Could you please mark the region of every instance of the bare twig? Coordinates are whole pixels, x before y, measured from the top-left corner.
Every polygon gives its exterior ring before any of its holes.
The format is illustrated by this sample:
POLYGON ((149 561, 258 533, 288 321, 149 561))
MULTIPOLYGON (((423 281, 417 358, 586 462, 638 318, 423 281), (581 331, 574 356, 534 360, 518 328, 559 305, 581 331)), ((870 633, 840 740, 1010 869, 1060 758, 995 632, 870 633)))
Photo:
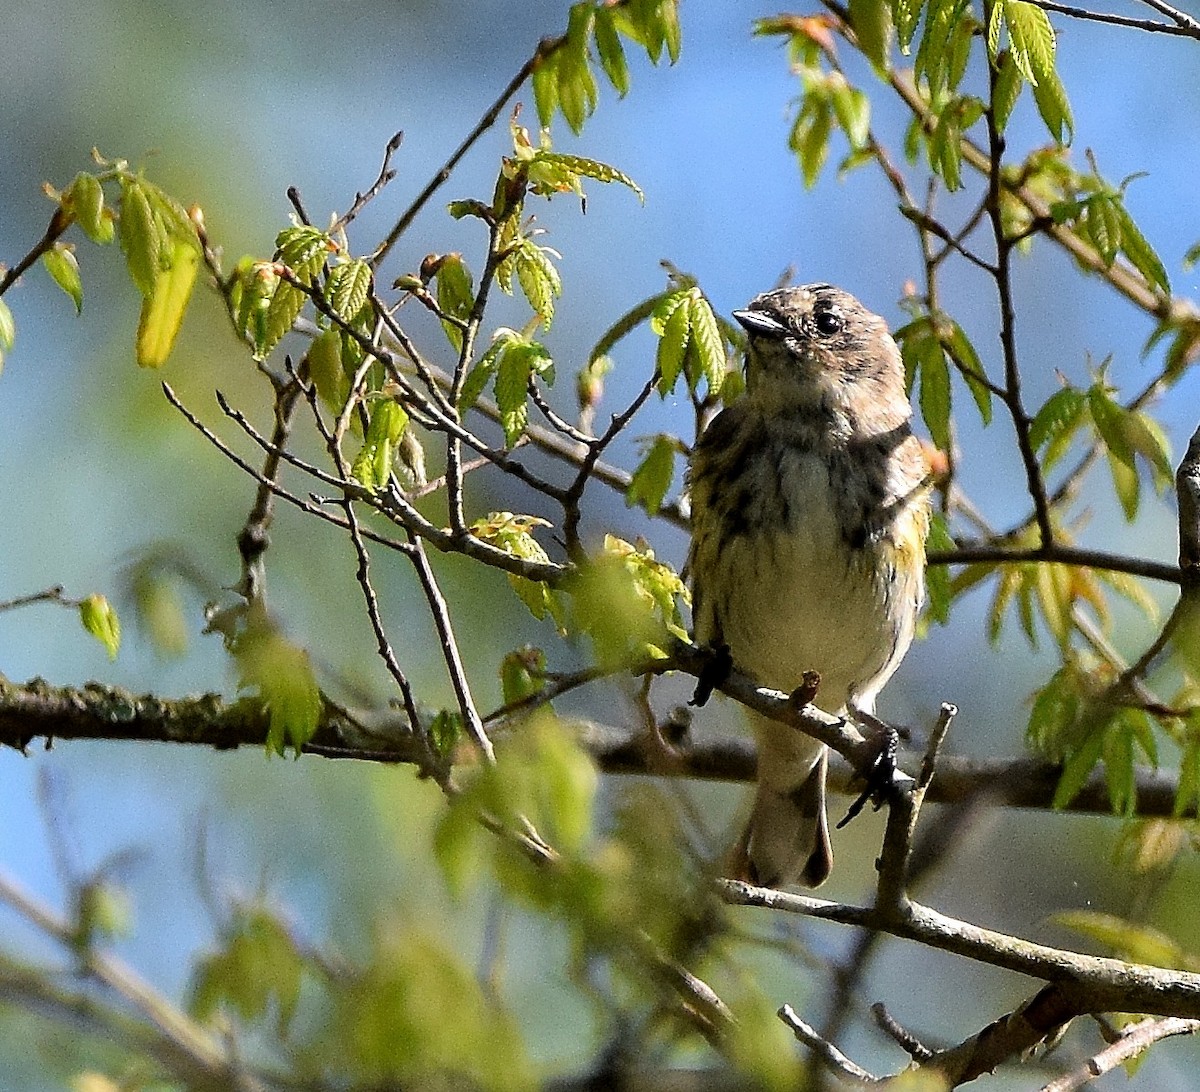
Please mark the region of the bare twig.
POLYGON ((397 171, 390 166, 392 158, 401 145, 404 135, 402 131, 398 131, 389 140, 385 146, 383 160, 377 177, 366 192, 357 192, 350 208, 337 220, 333 230, 344 230, 383 189, 395 178, 397 171))
POLYGON ((1169 1017, 1142 1020, 1124 1029, 1117 1040, 1070 1072, 1043 1086, 1040 1092, 1073 1092, 1108 1072, 1138 1056, 1155 1043, 1167 1038, 1180 1035, 1192 1035, 1200 1031, 1200 1020, 1169 1017))
POLYGON ((4 294, 31 266, 53 247, 55 243, 70 226, 73 221, 59 206, 53 214, 45 233, 15 265, 0 274, 0 297, 4 294))
POLYGON ((798 1016, 790 1005, 784 1004, 776 1014, 792 1032, 798 1041, 807 1047, 825 1067, 845 1081, 860 1087, 870 1087, 880 1085, 880 1079, 858 1065, 798 1016))
MULTIPOLYGON (((1151 19, 1142 19, 1105 12, 1097 12, 1058 3, 1053 0, 1030 0, 1034 5, 1048 11, 1083 20, 1093 21, 1115 26, 1150 32, 1155 32, 1188 37, 1200 40, 1200 25, 1194 22, 1169 24, 1151 19)), ((1148 4, 1151 0, 1142 0, 1148 4)), ((1175 14, 1183 16, 1179 11, 1175 14)))

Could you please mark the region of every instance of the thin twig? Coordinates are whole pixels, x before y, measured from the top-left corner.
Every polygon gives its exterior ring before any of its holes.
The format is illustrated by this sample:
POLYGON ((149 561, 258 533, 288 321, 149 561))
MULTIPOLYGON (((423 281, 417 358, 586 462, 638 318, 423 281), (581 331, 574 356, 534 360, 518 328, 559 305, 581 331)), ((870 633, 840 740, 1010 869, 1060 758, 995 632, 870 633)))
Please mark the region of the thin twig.
POLYGON ((1184 581, 1183 570, 1169 564, 1055 543, 1048 549, 1037 548, 1017 549, 1001 545, 966 545, 949 551, 930 551, 926 561, 931 565, 949 565, 983 563, 1007 564, 1049 562, 1129 574, 1178 585, 1184 581))
POLYGON ((372 268, 376 268, 411 224, 421 210, 439 188, 446 182, 457 165, 479 138, 493 126, 508 103, 543 61, 561 47, 565 40, 564 36, 554 39, 543 39, 530 57, 511 80, 469 133, 408 207, 368 260, 372 268))
POLYGON ((1149 32, 1154 32, 1200 39, 1200 25, 1167 24, 1151 19, 1142 19, 1104 12, 1095 12, 1058 3, 1053 0, 1030 0, 1034 5, 1048 11, 1079 19, 1149 32))
POLYGON ((495 754, 472 695, 449 615, 449 610, 423 548, 423 540, 410 532, 411 549, 407 553, 416 570, 438 633, 443 655, 467 733, 489 763, 495 763, 495 754))
POLYGON ((33 264, 53 247, 55 243, 70 226, 73 221, 59 206, 53 214, 45 233, 11 269, 4 270, 0 278, 0 297, 4 294, 33 264))
POLYGON ((858 1065, 798 1016, 790 1005, 784 1004, 777 1012, 778 1017, 792 1032, 798 1041, 808 1048, 825 1067, 844 1080, 860 1087, 871 1087, 881 1083, 880 1079, 858 1065))
POLYGON ((344 230, 395 177, 397 172, 391 165, 392 157, 400 147, 404 136, 403 131, 398 131, 389 140, 385 146, 383 160, 377 178, 365 193, 357 192, 350 208, 336 222, 332 230, 344 230))
POLYGON ((1108 1072, 1138 1056, 1155 1043, 1174 1036, 1196 1034, 1200 1029, 1200 1020, 1169 1017, 1161 1019, 1146 1019, 1127 1027, 1116 1041, 1089 1058, 1075 1069, 1043 1086, 1040 1092, 1073 1092, 1108 1072))
POLYGON ((21 596, 5 601, 0 601, 0 612, 16 609, 41 602, 55 602, 70 606, 78 606, 78 603, 66 599, 64 595, 64 587, 60 585, 55 585, 42 591, 21 596))

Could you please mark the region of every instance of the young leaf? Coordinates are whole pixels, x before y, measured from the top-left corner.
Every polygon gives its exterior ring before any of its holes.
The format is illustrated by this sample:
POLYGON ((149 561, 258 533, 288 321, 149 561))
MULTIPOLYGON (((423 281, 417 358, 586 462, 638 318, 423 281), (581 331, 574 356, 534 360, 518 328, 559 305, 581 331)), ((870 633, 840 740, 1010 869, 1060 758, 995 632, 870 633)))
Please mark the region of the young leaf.
POLYGON ((103 188, 98 178, 88 172, 80 172, 62 196, 61 203, 64 210, 69 213, 91 241, 100 244, 110 243, 114 239, 115 230, 111 211, 105 207, 103 188))
POLYGON ((558 93, 557 52, 548 56, 540 57, 532 75, 532 85, 539 122, 544 129, 549 127, 559 102, 558 93))
POLYGON ((919 403, 924 420, 934 444, 943 451, 950 450, 950 441, 951 396, 949 370, 945 357, 939 346, 935 353, 931 352, 921 361, 920 376, 919 403))
POLYGON ((602 67, 608 79, 621 98, 629 91, 630 81, 623 47, 616 29, 612 8, 602 5, 595 10, 594 31, 595 43, 602 67))
POLYGON ((1122 201, 1116 205, 1120 225, 1121 237, 1121 249, 1129 260, 1153 287, 1168 295, 1171 291, 1170 282, 1165 267, 1126 209, 1122 201))
MULTIPOLYGON (((474 292, 471 274, 460 254, 452 253, 443 256, 437 261, 436 272, 438 305, 446 314, 464 321, 469 317, 474 306, 474 292)), ((456 350, 462 350, 462 330, 452 322, 443 321, 442 325, 449 341, 456 350)))
POLYGON ((1057 811, 1067 807, 1086 783, 1092 771, 1101 759, 1104 747, 1105 735, 1103 728, 1094 729, 1078 748, 1066 758, 1051 804, 1057 811))
POLYGON ((336 266, 330 275, 326 289, 327 297, 334 312, 346 323, 352 323, 363 309, 367 302, 372 287, 372 273, 369 265, 360 258, 336 266))
MULTIPOLYGON (((690 322, 690 307, 687 302, 687 293, 683 291, 675 301, 675 307, 666 309, 667 317, 661 323, 661 333, 655 362, 659 373, 659 393, 663 397, 673 389, 684 364, 691 333, 690 322)), ((655 317, 659 315, 660 309, 656 308, 655 317)))
POLYGON ((997 6, 1002 8, 1009 35, 1014 62, 1026 80, 1035 88, 1053 71, 1055 48, 1055 35, 1046 12, 1027 0, 1003 0, 997 6))
POLYGON ((322 696, 307 652, 289 641, 275 629, 262 625, 239 635, 233 647, 238 674, 239 689, 251 689, 257 692, 268 714, 267 751, 283 755, 289 743, 297 756, 316 731, 322 709, 322 696))
POLYGON ((79 605, 81 623, 86 631, 97 639, 105 648, 111 660, 115 660, 120 646, 121 630, 118 615, 105 596, 94 593, 83 600, 79 605))
POLYGON ((521 701, 543 691, 546 681, 546 657, 543 650, 527 645, 520 649, 507 653, 501 662, 500 675, 503 701, 507 705, 521 701))
POLYGON ((278 259, 289 268, 302 284, 311 285, 324 267, 325 260, 334 246, 328 234, 310 225, 296 225, 282 230, 276 237, 276 251, 278 259))
POLYGON ((982 422, 986 426, 992 422, 992 393, 986 383, 986 373, 973 345, 959 324, 952 319, 944 318, 944 328, 940 331, 947 352, 957 365, 962 376, 976 403, 982 422))
MULTIPOLYGON (((1087 403, 1087 395, 1073 387, 1064 387, 1051 396, 1037 411, 1029 427, 1029 441, 1035 453, 1063 436, 1069 436, 1082 420, 1087 403)), ((1049 453, 1044 464, 1046 470, 1050 469, 1049 453)), ((1066 445, 1057 445, 1061 451, 1066 445)))
POLYGON ((1019 97, 1024 82, 1019 69, 1013 59, 1010 51, 1005 50, 998 55, 995 62, 997 74, 992 99, 992 106, 998 130, 1002 132, 1006 129, 1008 121, 1019 97))
POLYGON ((158 368, 165 363, 172 350, 191 297, 200 261, 200 253, 194 242, 173 236, 168 242, 168 262, 156 275, 152 293, 143 300, 136 341, 136 360, 140 367, 158 368))
POLYGON ((398 403, 390 399, 381 399, 374 402, 363 445, 351 468, 352 476, 370 492, 374 492, 387 484, 391 474, 395 452, 408 424, 408 414, 398 403))
POLYGON ((121 178, 120 242, 131 278, 143 296, 150 296, 154 289, 155 280, 160 268, 162 250, 166 241, 164 232, 154 217, 144 185, 137 178, 121 178))
MULTIPOLYGON (((931 565, 926 568, 927 613, 930 618, 942 625, 948 624, 952 597, 949 568, 944 565, 931 565)), ((955 550, 956 545, 949 531, 944 515, 940 512, 935 512, 931 518, 925 544, 926 552, 955 550)))
POLYGON ((892 30, 892 17, 891 6, 888 0, 849 0, 850 22, 859 46, 864 56, 881 72, 886 70, 892 30))
POLYGON ((1069 144, 1073 136, 1073 117, 1066 91, 1055 69, 1051 68, 1042 74, 1037 85, 1033 87, 1033 94, 1039 113, 1052 137, 1059 144, 1069 144))
POLYGON ((719 396, 726 374, 726 356, 718 322, 709 303, 697 288, 689 289, 688 306, 688 319, 690 328, 689 355, 697 361, 699 374, 692 381, 694 386, 700 375, 706 379, 709 396, 719 396))
POLYGON ((83 291, 78 262, 72 249, 59 241, 44 254, 42 260, 45 267, 55 282, 74 302, 78 315, 82 308, 83 291))
POLYGON ((333 413, 340 413, 349 395, 349 381, 342 358, 342 333, 334 327, 321 332, 312 341, 304 358, 308 375, 314 384, 321 400, 333 413))
POLYGON ((678 443, 673 437, 660 433, 647 445, 643 446, 644 456, 634 471, 625 496, 627 506, 631 507, 640 504, 651 517, 657 514, 673 482, 678 443))
POLYGON ((10 308, 4 300, 0 298, 0 371, 2 371, 5 354, 11 350, 15 340, 15 323, 10 308))

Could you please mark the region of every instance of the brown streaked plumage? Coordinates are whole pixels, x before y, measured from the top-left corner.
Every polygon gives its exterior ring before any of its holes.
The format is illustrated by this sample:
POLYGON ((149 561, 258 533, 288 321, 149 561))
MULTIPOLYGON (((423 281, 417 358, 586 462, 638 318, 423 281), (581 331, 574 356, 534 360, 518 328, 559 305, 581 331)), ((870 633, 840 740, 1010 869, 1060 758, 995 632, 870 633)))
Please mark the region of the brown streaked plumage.
MULTIPOLYGON (((715 417, 696 443, 690 470, 693 532, 688 564, 693 587, 694 637, 699 644, 728 645, 734 665, 764 685, 791 692, 808 669, 822 675, 815 705, 835 714, 847 709, 872 714, 876 697, 908 649, 923 599, 924 542, 929 516, 926 456, 911 429, 901 356, 883 320, 840 289, 822 283, 767 292, 733 315, 749 333, 746 394, 715 417)), ((772 886, 796 882, 815 887, 826 879, 833 863, 825 811, 826 747, 778 722, 752 716, 759 749, 758 785, 751 819, 739 847, 739 866, 750 880, 772 886)))

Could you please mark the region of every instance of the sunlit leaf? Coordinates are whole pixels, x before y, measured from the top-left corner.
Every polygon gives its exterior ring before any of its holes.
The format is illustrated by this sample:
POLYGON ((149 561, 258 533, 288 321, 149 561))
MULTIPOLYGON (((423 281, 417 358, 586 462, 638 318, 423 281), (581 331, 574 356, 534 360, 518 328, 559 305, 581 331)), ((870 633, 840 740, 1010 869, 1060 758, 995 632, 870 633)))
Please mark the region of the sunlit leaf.
POLYGON ((80 618, 83 628, 103 645, 111 660, 115 660, 120 647, 121 637, 121 627, 117 613, 105 596, 95 593, 82 600, 79 606, 80 618))
POLYGON ((647 445, 643 445, 644 456, 633 472, 626 494, 626 504, 631 507, 639 504, 651 515, 656 515, 673 483, 676 457, 678 450, 678 441, 666 434, 659 434, 647 445))
POLYGON ((77 314, 81 312, 83 299, 83 289, 78 262, 72 248, 62 243, 57 243, 42 256, 43 264, 55 282, 72 300, 76 306, 77 314))
POLYGON ((168 242, 169 256, 164 267, 156 275, 152 293, 143 300, 136 338, 136 359, 139 367, 158 368, 165 363, 173 348, 191 298, 200 262, 200 253, 194 242, 175 237, 168 242))

